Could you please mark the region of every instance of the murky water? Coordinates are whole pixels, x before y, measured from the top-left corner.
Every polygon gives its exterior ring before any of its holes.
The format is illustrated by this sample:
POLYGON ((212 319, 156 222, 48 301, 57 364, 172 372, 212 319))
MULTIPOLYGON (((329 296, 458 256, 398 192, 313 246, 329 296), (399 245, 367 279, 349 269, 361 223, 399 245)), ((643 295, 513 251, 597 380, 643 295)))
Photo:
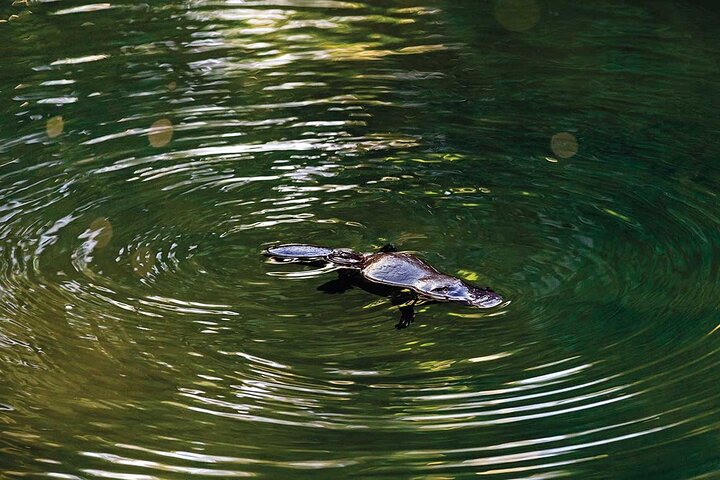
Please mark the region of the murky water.
POLYGON ((1 6, 0 141, 0 465, 2 476, 138 480, 193 477, 364 478, 715 478, 720 474, 720 335, 718 122, 720 57, 717 11, 698 2, 372 1, 298 0, 87 3, 63 0, 1 6), (387 300, 356 289, 338 296, 315 290, 334 275, 265 262, 258 252, 271 241, 302 242, 371 251, 388 242, 419 254, 438 268, 500 291, 508 302, 490 312, 440 304, 422 308, 410 329, 394 330, 399 313, 387 300))

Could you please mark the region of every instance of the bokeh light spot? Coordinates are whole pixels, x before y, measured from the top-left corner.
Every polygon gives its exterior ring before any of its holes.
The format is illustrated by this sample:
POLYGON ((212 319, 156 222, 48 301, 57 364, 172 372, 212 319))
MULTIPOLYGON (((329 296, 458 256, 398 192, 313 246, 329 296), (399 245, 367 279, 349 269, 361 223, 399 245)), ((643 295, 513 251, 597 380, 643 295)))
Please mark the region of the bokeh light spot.
POLYGON ((101 217, 92 221, 89 227, 92 237, 95 242, 95 248, 104 248, 110 241, 113 234, 113 229, 112 225, 108 219, 103 217, 101 217))
POLYGON ((46 125, 46 132, 49 138, 54 138, 58 136, 63 133, 64 127, 64 121, 62 116, 55 116, 47 120, 46 125))
POLYGON ((168 119, 164 118, 154 122, 151 126, 148 135, 149 143, 154 147, 162 147, 167 145, 171 141, 173 134, 173 127, 172 122, 168 119))
POLYGON ((540 8, 536 0, 496 0, 494 13, 497 20, 507 30, 519 32, 526 31, 535 26, 540 21, 540 8))
POLYGON ((563 132, 553 135, 551 141, 551 148, 554 154, 565 159, 574 156, 578 151, 578 143, 575 136, 567 132, 563 132))

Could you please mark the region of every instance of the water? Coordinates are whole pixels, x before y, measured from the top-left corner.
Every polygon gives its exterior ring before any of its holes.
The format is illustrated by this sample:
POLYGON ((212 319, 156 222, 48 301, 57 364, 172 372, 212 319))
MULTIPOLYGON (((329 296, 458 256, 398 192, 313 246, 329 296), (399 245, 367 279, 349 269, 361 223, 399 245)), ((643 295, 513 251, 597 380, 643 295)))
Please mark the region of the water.
POLYGON ((718 261, 719 249, 718 86, 720 53, 716 10, 699 2, 512 2, 283 0, 90 3, 64 0, 0 6, 2 67, 0 77, 0 466, 4 478, 129 479, 239 477, 290 478, 599 478, 708 479, 720 476, 720 345, 718 261), (331 296, 315 290, 334 274, 266 263, 259 253, 264 243, 309 242, 370 252, 388 242, 417 253, 440 269, 499 291, 508 301, 490 312, 438 304, 422 308, 411 328, 395 331, 398 312, 387 300, 358 290, 331 296))

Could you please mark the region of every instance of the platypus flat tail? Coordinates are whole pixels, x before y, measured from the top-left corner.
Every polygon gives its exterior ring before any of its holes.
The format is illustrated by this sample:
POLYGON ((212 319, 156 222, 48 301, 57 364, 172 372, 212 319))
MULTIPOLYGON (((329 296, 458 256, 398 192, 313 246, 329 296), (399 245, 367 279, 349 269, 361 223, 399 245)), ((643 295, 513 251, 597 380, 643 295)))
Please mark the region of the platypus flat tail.
POLYGON ((346 268, 355 269, 360 268, 365 255, 343 248, 331 248, 307 244, 281 244, 266 248, 263 252, 264 255, 276 261, 283 262, 309 264, 314 265, 323 264, 332 264, 340 268, 346 268))
POLYGON ((264 255, 273 259, 284 261, 309 262, 328 261, 329 256, 333 253, 334 249, 320 246, 305 244, 281 244, 266 248, 263 252, 264 255))

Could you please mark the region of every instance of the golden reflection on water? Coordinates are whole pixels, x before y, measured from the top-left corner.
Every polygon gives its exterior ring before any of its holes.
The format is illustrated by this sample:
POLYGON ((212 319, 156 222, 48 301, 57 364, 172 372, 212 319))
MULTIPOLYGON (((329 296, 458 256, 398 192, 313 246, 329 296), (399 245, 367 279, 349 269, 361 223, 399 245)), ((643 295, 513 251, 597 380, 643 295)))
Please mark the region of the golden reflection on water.
POLYGON ((14 0, 11 5, 13 7, 25 7, 27 8, 17 12, 20 14, 12 14, 6 19, 4 18, 0 19, 0 23, 5 23, 19 19, 21 14, 24 16, 31 13, 29 9, 29 0, 14 0))
POLYGON ((114 6, 110 3, 98 3, 94 4, 83 5, 78 7, 73 7, 59 10, 53 13, 55 15, 63 15, 92 12, 110 9, 114 6))
POLYGON ((54 61, 49 65, 53 66, 74 65, 78 64, 94 62, 104 60, 110 56, 106 54, 98 54, 96 55, 89 55, 77 57, 64 58, 54 61))

